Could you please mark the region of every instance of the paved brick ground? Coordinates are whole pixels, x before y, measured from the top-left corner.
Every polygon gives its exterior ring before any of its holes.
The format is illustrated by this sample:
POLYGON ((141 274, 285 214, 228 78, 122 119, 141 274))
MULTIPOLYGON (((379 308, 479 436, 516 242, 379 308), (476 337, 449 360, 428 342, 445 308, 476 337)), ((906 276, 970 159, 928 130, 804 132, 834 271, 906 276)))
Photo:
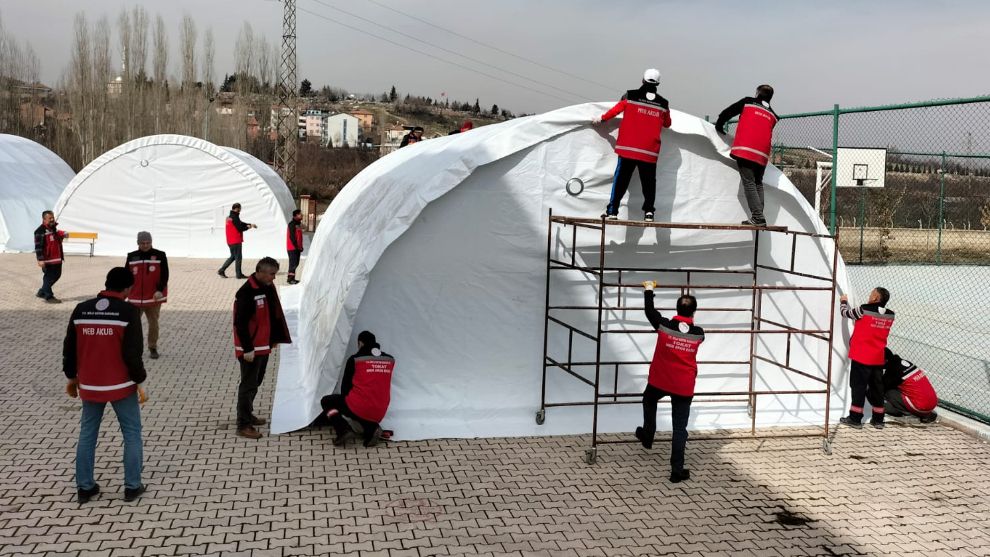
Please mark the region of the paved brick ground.
MULTIPOLYGON (((233 397, 238 369, 230 354, 229 307, 238 282, 213 276, 217 261, 173 260, 170 300, 162 314, 161 360, 148 361, 150 402, 144 408, 146 480, 151 489, 138 504, 120 501, 122 475, 120 434, 109 412, 98 452, 97 477, 105 493, 82 508, 74 502, 73 461, 80 403, 64 397, 59 348, 73 304, 98 292, 106 270, 118 260, 71 256, 56 291, 67 303, 52 307, 33 297, 41 277, 30 256, 0 254, 0 554, 152 555, 207 554, 307 555, 320 554, 375 555, 520 554, 589 555, 990 555, 990 446, 946 427, 888 427, 884 432, 839 430, 831 457, 824 456, 816 439, 714 441, 695 436, 688 448, 693 480, 673 486, 667 482, 666 443, 650 453, 630 444, 603 448, 595 467, 583 464, 584 437, 466 440, 397 443, 370 449, 334 449, 328 431, 305 431, 252 442, 233 436, 233 397)), ((269 409, 273 379, 268 379, 259 397, 261 412, 269 409)))

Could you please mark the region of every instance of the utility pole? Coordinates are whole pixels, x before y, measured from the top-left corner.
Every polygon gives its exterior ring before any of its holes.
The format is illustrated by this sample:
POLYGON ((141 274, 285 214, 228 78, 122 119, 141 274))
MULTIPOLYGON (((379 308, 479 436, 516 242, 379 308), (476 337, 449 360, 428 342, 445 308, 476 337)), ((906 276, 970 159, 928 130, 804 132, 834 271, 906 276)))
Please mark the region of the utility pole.
POLYGON ((296 0, 283 0, 283 16, 282 39, 277 90, 276 127, 277 135, 274 160, 275 170, 279 173, 294 195, 298 195, 295 181, 298 133, 297 94, 296 16, 296 0))

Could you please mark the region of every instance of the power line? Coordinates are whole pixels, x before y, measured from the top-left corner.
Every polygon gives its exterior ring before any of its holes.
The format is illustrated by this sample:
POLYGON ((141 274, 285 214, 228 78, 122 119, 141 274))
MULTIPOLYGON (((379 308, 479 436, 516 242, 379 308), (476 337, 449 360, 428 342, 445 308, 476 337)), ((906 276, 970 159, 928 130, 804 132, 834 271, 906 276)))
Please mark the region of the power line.
POLYGON ((438 61, 464 69, 492 79, 519 87, 533 92, 565 102, 574 102, 555 94, 550 93, 488 73, 482 71, 451 60, 447 60, 430 53, 405 45, 399 43, 386 37, 370 32, 301 7, 297 7, 297 10, 363 34, 365 34, 407 50, 413 52, 432 58, 438 61))
POLYGON ((600 83, 566 71, 539 62, 516 54, 493 45, 488 44, 458 32, 441 26, 419 17, 399 10, 375 0, 366 0, 383 8, 420 22, 468 41, 545 69, 594 85, 614 93, 614 87, 600 83))
POLYGON ((499 67, 489 63, 446 48, 440 45, 430 42, 367 18, 332 5, 321 0, 311 0, 314 2, 333 10, 384 29, 388 31, 437 49, 442 51, 505 73, 554 90, 560 90, 565 94, 580 102, 588 100, 587 99, 570 93, 563 89, 552 84, 540 81, 519 73, 499 67))

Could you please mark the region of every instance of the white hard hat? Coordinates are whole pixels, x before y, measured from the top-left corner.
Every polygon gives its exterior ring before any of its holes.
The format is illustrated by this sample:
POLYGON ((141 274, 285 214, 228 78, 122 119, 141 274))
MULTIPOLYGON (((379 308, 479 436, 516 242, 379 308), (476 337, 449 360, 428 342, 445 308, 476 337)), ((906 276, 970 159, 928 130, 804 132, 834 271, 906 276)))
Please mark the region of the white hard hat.
POLYGON ((658 70, 653 68, 645 70, 643 77, 643 81, 654 84, 658 84, 660 79, 660 74, 658 70))

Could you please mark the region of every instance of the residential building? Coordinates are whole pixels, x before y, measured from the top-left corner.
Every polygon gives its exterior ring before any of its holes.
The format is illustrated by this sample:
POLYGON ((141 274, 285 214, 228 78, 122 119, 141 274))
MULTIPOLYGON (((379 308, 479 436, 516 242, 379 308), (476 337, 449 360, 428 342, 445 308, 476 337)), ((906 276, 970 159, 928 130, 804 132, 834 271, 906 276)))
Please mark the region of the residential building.
POLYGON ((326 132, 323 138, 322 145, 329 147, 357 147, 359 140, 359 132, 361 127, 360 120, 351 114, 339 113, 326 118, 326 132))
POLYGON ((374 113, 364 109, 356 109, 349 112, 349 114, 355 117, 359 120, 363 135, 369 135, 374 125, 374 113))

